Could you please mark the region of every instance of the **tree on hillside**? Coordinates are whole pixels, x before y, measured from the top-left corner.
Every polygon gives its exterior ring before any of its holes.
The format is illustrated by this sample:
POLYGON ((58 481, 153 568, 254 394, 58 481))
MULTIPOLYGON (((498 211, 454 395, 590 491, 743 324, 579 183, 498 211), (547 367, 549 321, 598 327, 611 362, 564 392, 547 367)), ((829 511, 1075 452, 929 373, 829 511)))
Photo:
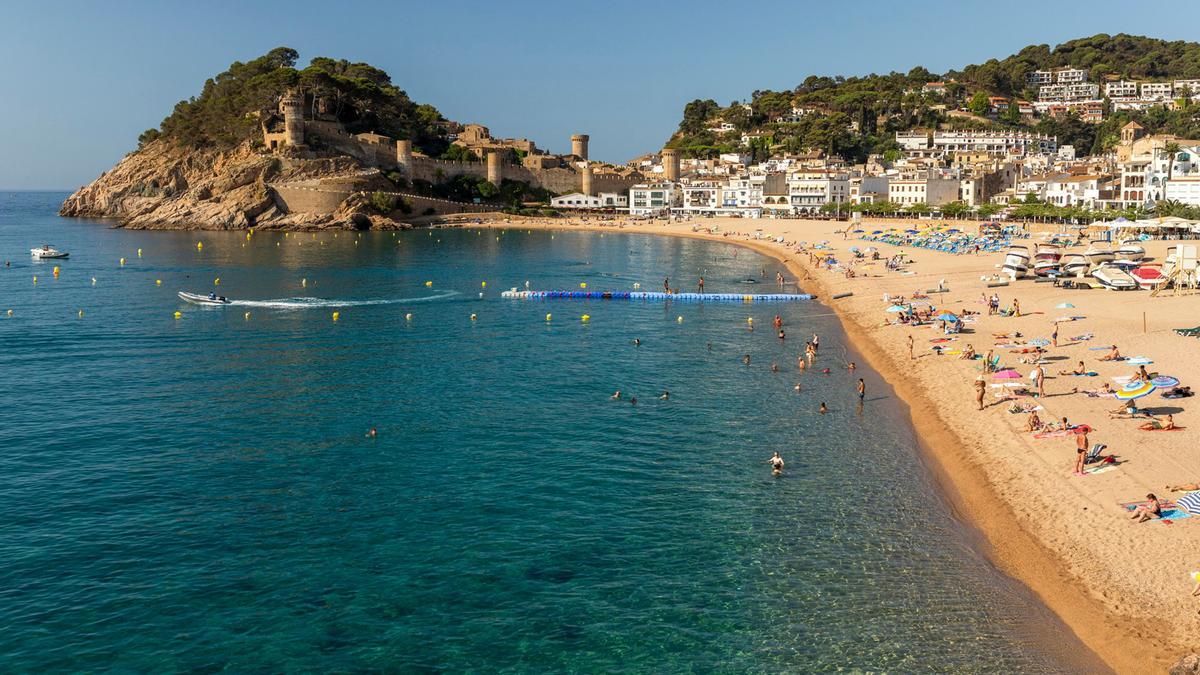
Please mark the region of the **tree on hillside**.
POLYGON ((720 110, 720 106, 712 99, 696 99, 687 104, 684 108, 682 121, 679 126, 679 132, 687 134, 694 134, 702 132, 705 128, 705 122, 720 110))
POLYGON ((982 91, 977 91, 972 97, 969 106, 969 110, 973 113, 981 116, 986 115, 989 110, 989 98, 986 92, 982 91))

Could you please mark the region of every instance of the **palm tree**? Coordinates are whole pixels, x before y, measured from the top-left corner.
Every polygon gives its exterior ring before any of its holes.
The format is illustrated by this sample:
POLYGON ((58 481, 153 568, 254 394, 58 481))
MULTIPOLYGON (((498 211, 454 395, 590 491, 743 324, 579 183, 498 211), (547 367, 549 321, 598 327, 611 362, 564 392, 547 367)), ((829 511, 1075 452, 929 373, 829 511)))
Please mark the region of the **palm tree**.
POLYGON ((1171 180, 1173 176, 1173 167, 1177 155, 1180 151, 1180 144, 1173 141, 1168 141, 1163 148, 1163 152, 1168 156, 1168 171, 1167 182, 1163 186, 1163 196, 1165 199, 1167 185, 1171 180))

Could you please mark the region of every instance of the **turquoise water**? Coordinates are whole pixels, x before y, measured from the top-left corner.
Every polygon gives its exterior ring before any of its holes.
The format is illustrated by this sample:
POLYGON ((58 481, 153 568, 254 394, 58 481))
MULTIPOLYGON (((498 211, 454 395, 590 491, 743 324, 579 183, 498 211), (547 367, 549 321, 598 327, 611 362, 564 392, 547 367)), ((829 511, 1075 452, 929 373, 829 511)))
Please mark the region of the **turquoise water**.
POLYGON ((1063 672, 1095 668, 1077 641, 1030 596, 984 561, 921 462, 905 408, 879 376, 860 366, 869 394, 860 410, 844 360, 858 359, 821 304, 756 305, 502 300, 498 292, 509 287, 627 289, 636 282, 657 290, 667 274, 685 289, 703 272, 708 291, 740 291, 747 275, 774 280, 774 262, 731 245, 638 235, 457 230, 329 235, 133 232, 52 216, 62 194, 0 193, 0 292, 0 370, 5 382, 0 419, 0 667, 7 671, 63 671, 736 672, 832 671, 1063 672), (221 293, 252 303, 208 310, 178 302, 176 290, 209 291, 219 276, 221 293), (834 372, 798 374, 794 360, 811 332, 822 335, 819 363, 834 372), (55 280, 52 263, 32 263, 27 250, 45 240, 73 253, 55 280), (789 463, 785 475, 773 479, 765 461, 777 449, 789 463), (789 335, 782 343, 768 326, 779 311, 789 335))

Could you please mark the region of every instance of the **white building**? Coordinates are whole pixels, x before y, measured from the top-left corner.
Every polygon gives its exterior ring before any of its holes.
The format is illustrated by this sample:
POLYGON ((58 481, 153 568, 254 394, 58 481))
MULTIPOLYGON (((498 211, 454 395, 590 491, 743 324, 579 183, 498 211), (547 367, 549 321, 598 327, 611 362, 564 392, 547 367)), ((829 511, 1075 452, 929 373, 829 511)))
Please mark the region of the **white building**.
POLYGON ((1047 181, 1044 193, 1044 199, 1047 203, 1062 207, 1071 207, 1094 208, 1097 201, 1103 198, 1102 190, 1110 179, 1104 176, 1094 174, 1084 175, 1058 176, 1047 181))
POLYGON ((804 170, 789 174, 787 181, 789 202, 794 212, 815 212, 828 203, 848 203, 850 196, 849 174, 830 170, 804 170))
POLYGON ((1159 101, 1168 100, 1172 97, 1173 89, 1172 83, 1168 82, 1148 82, 1140 84, 1140 97, 1144 100, 1155 100, 1159 101))
POLYGON ((889 181, 888 190, 889 201, 906 206, 917 204, 927 204, 931 206, 938 206, 959 200, 960 193, 960 180, 948 178, 897 178, 889 181))
MULTIPOLYGON (((1031 154, 1049 154, 1057 151, 1057 138, 1051 136, 1011 130, 964 130, 962 131, 935 131, 932 137, 932 147, 943 155, 956 152, 985 152, 998 156, 1023 156, 1031 154)), ((900 138, 901 134, 897 132, 897 142, 904 146, 900 138)))
POLYGON ((928 149, 930 146, 930 136, 929 132, 921 130, 909 131, 896 132, 896 140, 902 151, 910 151, 928 149))
POLYGON ((865 176, 850 180, 850 203, 875 203, 887 201, 889 196, 889 176, 865 176))
POLYGON ((1200 98, 1200 80, 1195 79, 1189 80, 1175 80, 1173 84, 1173 95, 1177 98, 1183 97, 1187 95, 1193 98, 1200 98))
POLYGON ((1086 70, 1067 67, 1051 70, 1040 70, 1031 72, 1027 76, 1027 84, 1032 85, 1061 84, 1074 84, 1086 82, 1089 77, 1086 70))
POLYGON ((551 206, 555 208, 570 209, 624 209, 628 207, 629 201, 628 196, 613 192, 602 192, 596 195, 587 195, 577 192, 551 198, 551 206))
POLYGON ((1138 83, 1131 81, 1118 81, 1116 82, 1110 82, 1105 85, 1105 95, 1112 99, 1135 98, 1138 96, 1138 83))
POLYGON ((630 187, 629 204, 629 214, 636 216, 655 215, 666 212, 677 204, 678 192, 677 186, 673 183, 663 182, 659 183, 640 184, 630 187))

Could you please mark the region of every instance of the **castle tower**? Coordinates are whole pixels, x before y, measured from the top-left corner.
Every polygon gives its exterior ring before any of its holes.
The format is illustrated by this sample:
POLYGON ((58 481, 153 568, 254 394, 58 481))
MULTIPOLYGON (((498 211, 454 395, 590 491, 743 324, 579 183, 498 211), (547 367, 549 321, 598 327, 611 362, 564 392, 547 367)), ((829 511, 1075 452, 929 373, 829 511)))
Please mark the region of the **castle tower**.
POLYGON ((286 146, 304 146, 305 140, 303 110, 303 96, 294 90, 289 90, 279 104, 284 117, 285 137, 286 146))
POLYGON ((498 187, 502 184, 502 166, 500 153, 490 150, 487 154, 487 181, 498 187))
POLYGON ((588 144, 590 137, 586 134, 575 134, 571 136, 572 150, 572 155, 584 160, 588 160, 588 144))
POLYGON ((585 163, 581 172, 581 192, 585 195, 591 196, 593 193, 593 172, 590 163, 585 163))
POLYGON ((411 140, 396 140, 396 163, 402 173, 411 174, 412 160, 412 144, 411 140))
POLYGON ((678 182, 680 173, 680 161, 677 149, 669 148, 664 148, 661 153, 661 158, 665 179, 672 182, 678 182))

